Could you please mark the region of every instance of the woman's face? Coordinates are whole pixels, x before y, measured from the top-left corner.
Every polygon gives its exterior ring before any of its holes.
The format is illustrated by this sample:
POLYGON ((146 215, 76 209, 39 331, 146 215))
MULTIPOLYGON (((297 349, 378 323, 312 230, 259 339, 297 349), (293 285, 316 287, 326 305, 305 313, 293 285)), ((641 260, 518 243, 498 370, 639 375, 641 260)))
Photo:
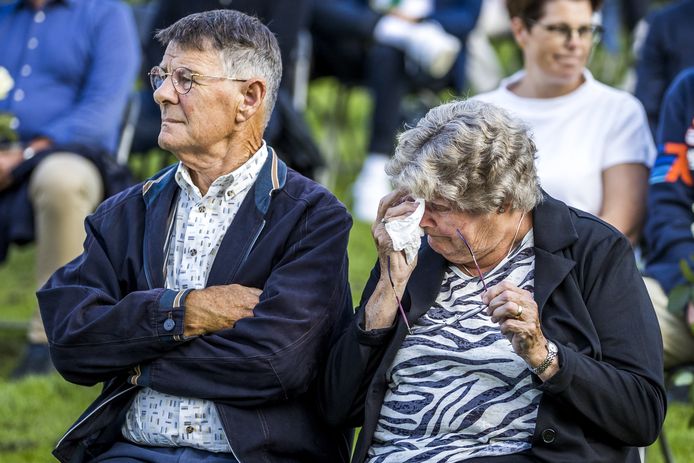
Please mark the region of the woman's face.
POLYGON ((475 266, 471 254, 458 234, 458 230, 465 237, 473 251, 480 267, 484 268, 488 266, 495 265, 508 249, 510 240, 509 229, 512 235, 518 220, 510 220, 510 214, 501 214, 493 213, 476 214, 459 211, 443 200, 426 201, 424 214, 420 222, 420 226, 427 235, 427 239, 431 248, 452 263, 465 266, 473 270, 475 266))
POLYGON ((589 0, 551 0, 544 5, 544 13, 536 22, 525 25, 520 18, 513 18, 513 29, 515 38, 522 49, 528 77, 537 80, 535 84, 557 87, 567 87, 571 90, 582 82, 582 73, 587 63, 593 44, 593 35, 589 33, 593 12, 589 0), (566 35, 570 30, 570 38, 566 35))

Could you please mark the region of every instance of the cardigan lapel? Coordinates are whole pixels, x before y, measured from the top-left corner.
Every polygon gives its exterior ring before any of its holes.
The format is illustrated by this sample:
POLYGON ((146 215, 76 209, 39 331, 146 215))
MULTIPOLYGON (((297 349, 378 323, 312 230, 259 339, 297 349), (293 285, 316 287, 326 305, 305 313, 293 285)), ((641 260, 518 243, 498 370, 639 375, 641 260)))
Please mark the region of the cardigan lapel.
POLYGON ((578 240, 578 235, 571 220, 569 208, 563 203, 552 198, 543 192, 543 202, 533 210, 533 225, 535 244, 535 290, 534 297, 538 305, 540 316, 543 308, 550 296, 566 277, 576 264, 574 260, 565 256, 565 250, 578 240))
POLYGON ((412 325, 415 321, 429 310, 437 297, 441 286, 447 265, 445 258, 431 249, 424 236, 418 259, 417 267, 406 287, 406 296, 409 301, 408 322, 412 325))

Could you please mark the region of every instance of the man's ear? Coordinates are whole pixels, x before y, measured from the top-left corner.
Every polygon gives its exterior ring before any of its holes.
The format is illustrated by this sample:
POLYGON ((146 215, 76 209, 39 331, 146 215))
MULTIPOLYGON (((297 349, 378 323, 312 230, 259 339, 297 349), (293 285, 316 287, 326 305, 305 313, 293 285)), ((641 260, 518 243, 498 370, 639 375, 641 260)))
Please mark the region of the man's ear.
POLYGON ((245 122, 251 119, 255 113, 259 111, 263 104, 266 94, 266 85, 264 81, 259 79, 253 79, 246 83, 242 94, 243 100, 239 106, 236 117, 236 122, 239 123, 245 122))
POLYGON ((511 20, 511 30, 513 34, 515 40, 521 49, 523 49, 527 40, 527 35, 530 33, 524 22, 520 17, 512 17, 511 20))

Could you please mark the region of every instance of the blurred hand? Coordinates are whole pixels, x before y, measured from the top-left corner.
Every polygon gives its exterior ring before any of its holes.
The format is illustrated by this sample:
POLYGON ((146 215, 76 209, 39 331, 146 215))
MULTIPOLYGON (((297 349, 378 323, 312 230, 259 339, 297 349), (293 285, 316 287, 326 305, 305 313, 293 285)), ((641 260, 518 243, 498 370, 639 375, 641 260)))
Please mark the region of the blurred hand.
POLYGON ((233 327, 238 320, 253 316, 253 309, 258 303, 262 290, 235 284, 219 286, 213 286, 198 290, 191 291, 185 299, 184 336, 194 336, 214 332, 233 327))
POLYGON ((22 150, 18 148, 11 148, 13 149, 0 150, 0 191, 8 187, 12 182, 12 176, 11 174, 15 167, 20 164, 23 160, 22 150))

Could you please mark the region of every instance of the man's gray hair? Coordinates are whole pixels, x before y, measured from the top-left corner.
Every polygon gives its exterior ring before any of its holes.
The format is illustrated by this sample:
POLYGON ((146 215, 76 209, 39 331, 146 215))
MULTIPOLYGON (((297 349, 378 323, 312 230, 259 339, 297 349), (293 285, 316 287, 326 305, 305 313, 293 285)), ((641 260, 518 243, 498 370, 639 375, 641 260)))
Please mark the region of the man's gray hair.
POLYGON ((394 157, 385 168, 396 187, 400 187, 425 200, 445 200, 458 210, 476 213, 488 213, 510 203, 511 208, 526 211, 532 210, 542 199, 534 161, 536 148, 526 125, 500 108, 488 103, 472 100, 462 100, 444 104, 432 109, 413 127, 399 135, 394 157))
POLYGON ((155 38, 165 47, 172 42, 183 48, 196 49, 204 52, 210 47, 221 52, 224 70, 227 76, 244 79, 254 77, 261 77, 266 82, 265 115, 267 124, 275 104, 282 73, 281 55, 277 39, 269 29, 256 18, 235 10, 219 9, 192 14, 180 19, 172 25, 157 32, 155 38))

